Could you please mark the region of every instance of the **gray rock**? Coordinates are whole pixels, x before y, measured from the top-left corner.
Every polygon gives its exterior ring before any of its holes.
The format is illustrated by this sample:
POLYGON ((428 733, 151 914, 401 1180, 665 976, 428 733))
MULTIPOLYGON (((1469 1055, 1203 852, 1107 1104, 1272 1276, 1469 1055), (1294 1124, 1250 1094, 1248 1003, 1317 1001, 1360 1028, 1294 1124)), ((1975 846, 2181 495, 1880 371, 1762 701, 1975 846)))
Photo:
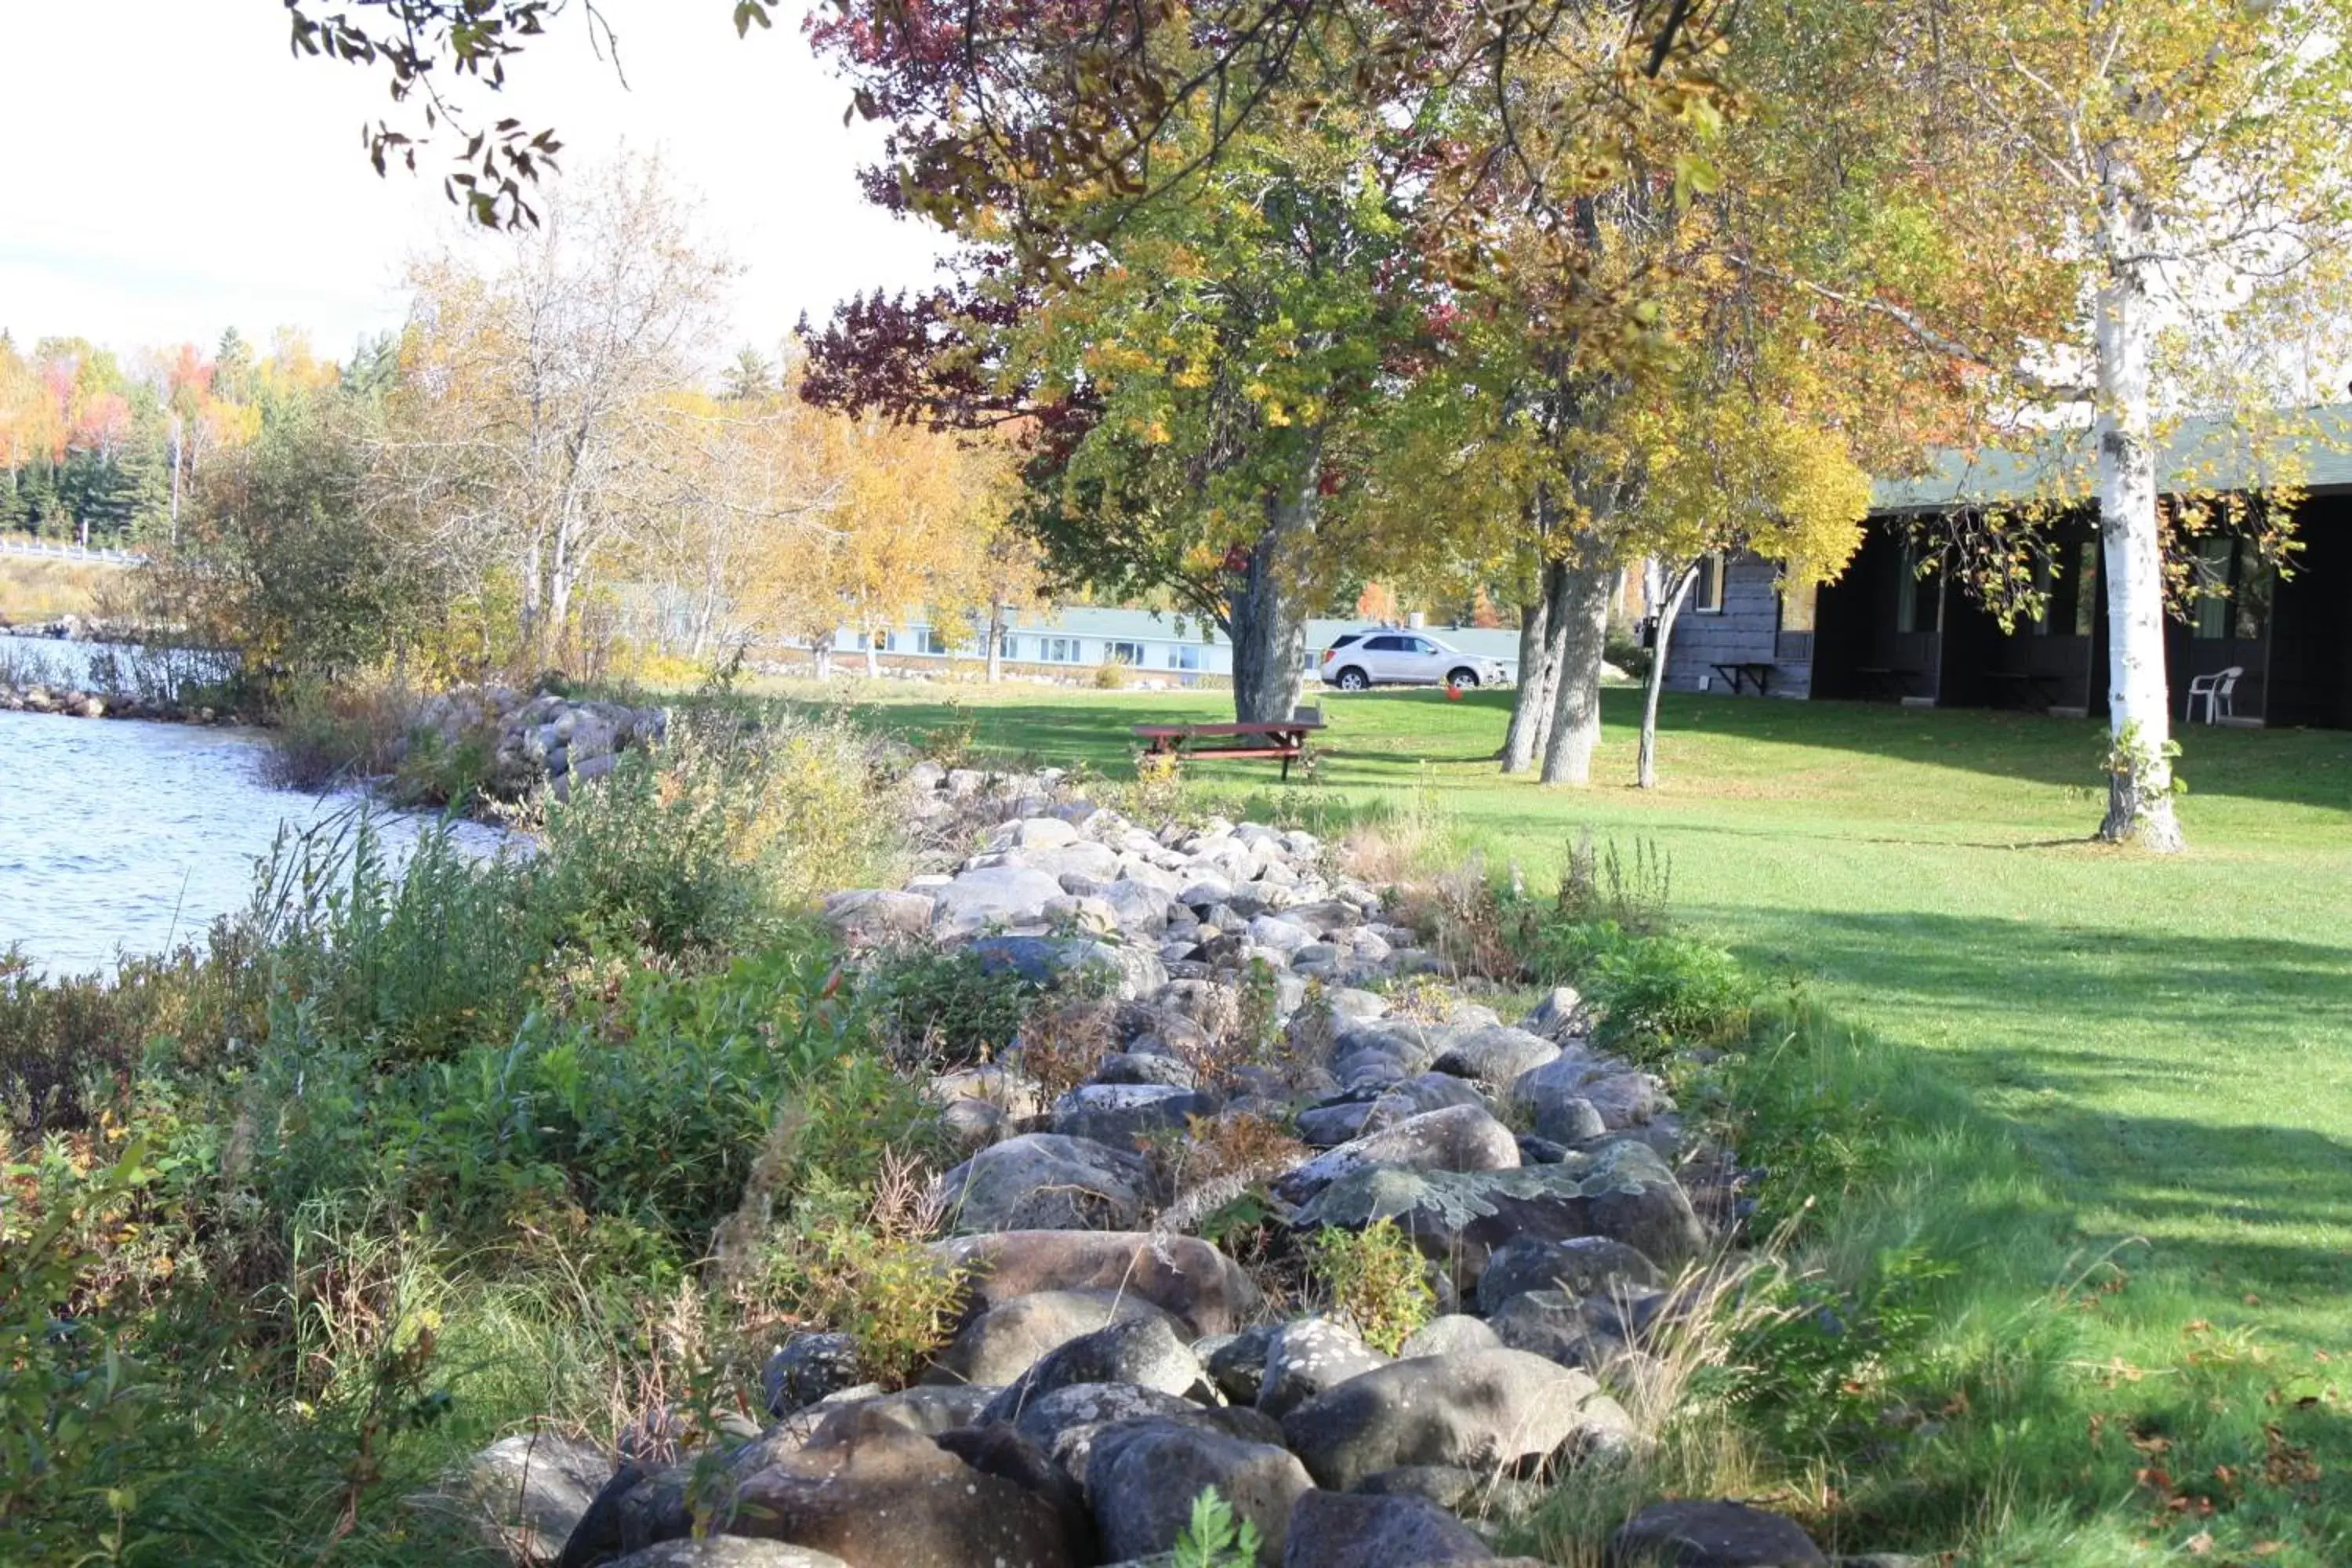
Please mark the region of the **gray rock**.
POLYGON ((1055 1103, 1052 1123, 1055 1132, 1117 1147, 1131 1146, 1135 1139, 1145 1133, 1183 1126, 1192 1117, 1213 1115, 1218 1106, 1213 1097, 1170 1084, 1087 1084, 1072 1089, 1055 1103))
POLYGON ((1211 1403, 1216 1397, 1198 1360, 1164 1315, 1114 1323, 1072 1339, 1045 1354, 996 1396, 981 1414, 979 1424, 1017 1420, 1026 1405, 1056 1389, 1084 1384, 1127 1384, 1211 1403))
POLYGON ((1395 1082, 1376 1100, 1364 1130, 1368 1132, 1394 1124, 1413 1116, 1459 1106, 1475 1106, 1482 1110, 1490 1110, 1486 1097, 1468 1079, 1446 1073, 1432 1071, 1395 1082))
POLYGON ((1105 1430, 1094 1439, 1085 1485, 1104 1558, 1114 1561, 1146 1557, 1171 1550, 1189 1521, 1193 1501, 1203 1489, 1213 1486, 1240 1519, 1251 1522, 1260 1537, 1259 1563, 1279 1564, 1294 1503, 1313 1486, 1298 1459, 1280 1446, 1250 1442, 1188 1422, 1147 1419, 1105 1430))
POLYGON ((1362 1099, 1352 1099, 1336 1103, 1314 1106, 1299 1112, 1295 1120, 1299 1137, 1312 1147, 1328 1149, 1343 1144, 1360 1135, 1375 1102, 1362 1099))
POLYGON ((1405 1340, 1400 1349, 1400 1360, 1452 1354, 1459 1352, 1504 1348, 1494 1330, 1480 1319, 1459 1313, 1448 1313, 1433 1319, 1405 1340))
POLYGON ((1596 1448, 1615 1448, 1631 1440, 1631 1422, 1589 1375, 1526 1352, 1503 1348, 1403 1361, 1354 1377, 1294 1411, 1283 1423, 1286 1440, 1322 1486, 1347 1490, 1369 1475, 1406 1465, 1442 1465, 1489 1472, 1544 1465, 1558 1456, 1573 1460, 1596 1448))
POLYGON ((1454 1037, 1433 1062, 1433 1068, 1499 1088, 1511 1086, 1525 1074, 1555 1059, 1561 1052, 1553 1042, 1528 1031, 1496 1024, 1467 1030, 1454 1037))
POLYGON ((1033 1133, 1012 1138, 984 1150, 936 1179, 932 1196, 950 1217, 955 1229, 963 1233, 1036 1229, 1130 1230, 1140 1216, 1149 1168, 1139 1156, 1097 1142, 1058 1134, 1033 1133))
POLYGON ((1303 1404, 1352 1378, 1389 1363, 1389 1359, 1371 1350, 1353 1330, 1328 1318, 1307 1318, 1284 1325, 1269 1342, 1255 1401, 1257 1410, 1278 1421, 1303 1404))
POLYGON ((1124 929, 1139 932, 1158 932, 1167 930, 1173 900, 1171 894, 1160 887, 1130 877, 1123 877, 1104 888, 1101 897, 1114 912, 1124 929))
POLYGON ((1661 1080, 1652 1074, 1635 1071, 1617 1073, 1586 1082, 1582 1097, 1596 1110, 1604 1126, 1612 1131, 1644 1127, 1675 1107, 1661 1080))
POLYGON ((1267 1356, 1284 1324, 1260 1324, 1236 1333, 1195 1344, 1194 1349, 1219 1391, 1231 1402, 1255 1405, 1262 1385, 1267 1356))
POLYGON ((1828 1562, 1816 1544, 1793 1522, 1781 1516, 1733 1501, 1677 1500, 1655 1503, 1641 1510, 1612 1537, 1606 1559, 1609 1568, 1805 1568, 1828 1562))
POLYGON ((1056 877, 1040 869, 1006 866, 965 871, 935 890, 934 933, 943 937, 971 935, 995 926, 1027 924, 1041 920, 1047 902, 1063 895, 1056 877))
POLYGON ((1415 1172, 1375 1167, 1358 1170, 1333 1182, 1300 1211, 1297 1224, 1360 1229, 1392 1218, 1430 1258, 1448 1266, 1463 1287, 1474 1286, 1493 1250, 1523 1235, 1560 1241, 1580 1236, 1602 1236, 1625 1242, 1661 1265, 1675 1265, 1704 1248, 1707 1237, 1681 1187, 1654 1151, 1633 1140, 1620 1140, 1557 1164, 1475 1173, 1415 1172))
POLYGON ((1060 879, 1081 878, 1095 885, 1106 885, 1117 879, 1119 869, 1117 853, 1101 844, 1076 842, 1051 848, 1018 848, 1006 852, 1003 863, 1044 871, 1060 879))
POLYGON ((824 1552, 773 1541, 755 1540, 737 1535, 716 1535, 698 1540, 687 1539, 664 1542, 614 1560, 609 1568, 850 1568, 841 1559, 824 1552))
POLYGON ((1102 1084, 1154 1085, 1189 1089, 1195 1088, 1194 1073, 1189 1066, 1173 1057, 1154 1053, 1117 1052, 1107 1055, 1097 1063, 1091 1076, 1092 1082, 1102 1084))
POLYGON ((1054 1498, 968 1464, 930 1437, 856 1410, 836 1429, 822 1432, 804 1447, 742 1479, 737 1488, 729 1531, 744 1536, 784 1541, 832 1553, 856 1568, 993 1568, 1002 1563, 1022 1563, 1033 1568, 1075 1568, 1087 1549, 1054 1498))
POLYGON ((1293 953, 1313 942, 1314 937, 1305 927, 1283 918, 1268 915, 1259 915, 1250 921, 1246 932, 1252 942, 1263 947, 1286 954, 1293 953))
POLYGON ((1634 1247, 1601 1236, 1556 1240, 1528 1236, 1514 1238, 1491 1255, 1478 1282, 1477 1298, 1481 1310, 1491 1314, 1514 1296, 1528 1290, 1556 1289, 1580 1298, 1608 1295, 1620 1289, 1654 1289, 1663 1282, 1656 1268, 1634 1247))
POLYGON ((824 918, 852 942, 872 944, 894 938, 917 936, 929 930, 935 914, 935 900, 929 894, 883 889, 857 889, 833 894, 823 902, 824 918))
POLYGON ((1112 1324, 1157 1316, 1175 1330, 1174 1317, 1136 1295, 1114 1290, 1046 1290, 1016 1299, 975 1317, 937 1358, 928 1382, 960 1383, 1000 1389, 1013 1383, 1047 1354, 1072 1341, 1112 1324))
POLYGON ((1609 1346, 1597 1344, 1577 1298, 1556 1289, 1539 1289, 1515 1293, 1489 1316, 1488 1324, 1507 1347, 1543 1356, 1560 1364, 1596 1370, 1608 1357, 1609 1346))
POLYGON ((469 1518, 494 1548, 525 1561, 546 1562, 555 1559, 616 1472, 611 1458, 601 1449, 575 1439, 543 1431, 503 1437, 469 1459, 461 1474, 433 1498, 433 1506, 453 1509, 469 1518))
POLYGON ((1279 1426, 1248 1407, 1210 1407, 1161 1391, 1124 1384, 1072 1384, 1042 1396, 1024 1410, 1015 1426, 1075 1479, 1083 1479, 1088 1472, 1093 1443, 1098 1435, 1147 1417, 1185 1422, 1254 1442, 1279 1444, 1281 1436, 1279 1426))
POLYGON ((1107 1289, 1130 1292, 1172 1313, 1193 1338, 1233 1331, 1255 1312, 1263 1297, 1246 1273, 1212 1245, 1194 1237, 1027 1229, 934 1243, 930 1250, 942 1265, 967 1270, 971 1311, 977 1312, 1044 1289, 1107 1289))
POLYGON ((1294 1507, 1282 1568, 1433 1568, 1439 1564, 1489 1562, 1495 1555, 1483 1542, 1444 1508, 1415 1495, 1350 1494, 1318 1490, 1302 1496, 1294 1507))
POLYGON ((1341 1176, 1368 1168, 1454 1172, 1517 1169, 1520 1160, 1513 1133, 1482 1107, 1465 1105, 1419 1114, 1325 1152, 1283 1175, 1273 1184, 1274 1194, 1288 1203, 1304 1203, 1341 1176))
POLYGON ((1582 999, 1574 986, 1555 986, 1522 1021, 1520 1026, 1529 1032, 1557 1042, 1576 1031, 1582 999))
POLYGON ((1549 1100, 1534 1107, 1532 1120, 1538 1134, 1557 1146, 1571 1149, 1605 1140, 1610 1129, 1600 1109, 1589 1099, 1580 1094, 1549 1100))
POLYGON ((818 1332, 795 1334, 769 1358, 761 1375, 766 1407, 772 1415, 782 1417, 860 1384, 856 1340, 845 1333, 818 1332))

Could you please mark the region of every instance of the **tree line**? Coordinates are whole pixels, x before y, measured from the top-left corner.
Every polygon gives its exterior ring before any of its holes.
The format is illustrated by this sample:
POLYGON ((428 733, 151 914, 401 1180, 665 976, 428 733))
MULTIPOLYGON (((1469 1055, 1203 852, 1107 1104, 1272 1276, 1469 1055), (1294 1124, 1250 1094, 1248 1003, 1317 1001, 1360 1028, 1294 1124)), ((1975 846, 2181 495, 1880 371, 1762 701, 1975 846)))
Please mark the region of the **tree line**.
MULTIPOLYGON (((692 211, 657 163, 635 161, 574 182, 533 232, 429 256, 412 266, 404 326, 340 364, 317 361, 295 333, 257 362, 232 333, 211 356, 191 348, 139 359, 172 367, 156 405, 178 421, 178 522, 152 453, 135 458, 119 443, 110 460, 147 479, 153 504, 112 533, 149 547, 155 563, 141 575, 142 617, 207 644, 239 648, 262 681, 346 679, 391 667, 419 683, 560 666, 584 673, 622 641, 706 662, 755 639, 793 638, 829 660, 842 627, 866 645, 922 607, 971 643, 1035 595, 1034 558, 1006 525, 1013 468, 1004 443, 819 409, 799 395, 804 358, 791 342, 771 356, 747 347, 721 370, 715 348, 736 266, 695 232, 692 211)), ((35 363, 111 366, 105 354, 35 363)))

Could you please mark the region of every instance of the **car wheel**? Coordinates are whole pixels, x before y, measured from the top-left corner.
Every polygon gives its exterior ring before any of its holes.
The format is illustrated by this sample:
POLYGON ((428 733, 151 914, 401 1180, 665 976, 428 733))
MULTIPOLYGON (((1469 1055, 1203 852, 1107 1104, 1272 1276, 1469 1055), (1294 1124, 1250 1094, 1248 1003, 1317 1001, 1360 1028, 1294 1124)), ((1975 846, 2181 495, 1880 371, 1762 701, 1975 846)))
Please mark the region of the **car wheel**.
POLYGON ((1475 672, 1467 668, 1456 668, 1449 673, 1446 679, 1446 686, 1455 689, 1476 689, 1480 683, 1475 672))
POLYGON ((1345 691, 1360 691, 1368 689, 1370 682, 1364 672, 1359 668, 1349 668, 1339 672, 1336 683, 1339 689, 1345 691))

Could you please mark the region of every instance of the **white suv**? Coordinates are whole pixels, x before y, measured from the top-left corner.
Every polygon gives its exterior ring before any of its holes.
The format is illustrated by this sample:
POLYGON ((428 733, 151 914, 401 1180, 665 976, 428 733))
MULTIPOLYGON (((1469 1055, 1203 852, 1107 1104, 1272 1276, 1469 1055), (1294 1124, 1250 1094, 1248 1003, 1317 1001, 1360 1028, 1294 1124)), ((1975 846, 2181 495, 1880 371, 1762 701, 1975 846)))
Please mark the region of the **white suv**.
POLYGON ((1375 685, 1440 685, 1464 689, 1507 684, 1507 670, 1498 660, 1468 654, 1422 632, 1377 629, 1341 635, 1324 652, 1318 668, 1322 682, 1342 690, 1362 690, 1375 685))

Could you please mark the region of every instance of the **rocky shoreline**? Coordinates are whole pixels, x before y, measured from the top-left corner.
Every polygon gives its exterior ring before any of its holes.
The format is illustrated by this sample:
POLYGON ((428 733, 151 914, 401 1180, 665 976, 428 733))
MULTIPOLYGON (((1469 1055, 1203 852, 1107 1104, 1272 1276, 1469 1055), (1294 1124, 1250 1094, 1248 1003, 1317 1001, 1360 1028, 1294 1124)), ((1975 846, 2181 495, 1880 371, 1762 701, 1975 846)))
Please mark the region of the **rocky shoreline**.
MULTIPOLYGON (((1155 832, 1061 791, 1053 774, 1005 780, 924 763, 908 780, 909 815, 974 851, 899 888, 844 890, 824 911, 853 950, 914 942, 964 952, 1045 988, 1020 1037, 1001 1058, 928 1073, 925 1091, 967 1153, 926 1195, 945 1233, 929 1253, 958 1289, 958 1329, 911 1387, 870 1383, 853 1334, 805 1331, 777 1347, 750 1403, 767 1416, 716 1447, 683 1452, 644 1421, 613 1452, 551 1432, 513 1436, 481 1455, 454 1493, 510 1552, 570 1568, 774 1563, 795 1568, 1062 1568, 1167 1560, 1207 1488, 1255 1531, 1259 1563, 1286 1568, 1368 1568, 1496 1561, 1496 1531, 1545 1489, 1638 1457, 1654 1436, 1663 1342, 1705 1303, 1700 1272, 1736 1243, 1744 1208, 1736 1162, 1685 1125, 1658 1077, 1594 1048, 1587 1009, 1564 988, 1514 1022, 1436 976, 1437 960, 1372 889, 1339 872, 1312 836, 1225 821, 1155 832), (1386 1354, 1345 1313, 1291 1306, 1207 1235, 1206 1218, 1245 1192, 1291 1237, 1394 1226, 1419 1253, 1433 1310, 1386 1354)), ((1616 1532, 1609 1563, 1706 1568, 1832 1562, 1793 1521, 1735 1500, 1654 1503, 1616 1532)))

